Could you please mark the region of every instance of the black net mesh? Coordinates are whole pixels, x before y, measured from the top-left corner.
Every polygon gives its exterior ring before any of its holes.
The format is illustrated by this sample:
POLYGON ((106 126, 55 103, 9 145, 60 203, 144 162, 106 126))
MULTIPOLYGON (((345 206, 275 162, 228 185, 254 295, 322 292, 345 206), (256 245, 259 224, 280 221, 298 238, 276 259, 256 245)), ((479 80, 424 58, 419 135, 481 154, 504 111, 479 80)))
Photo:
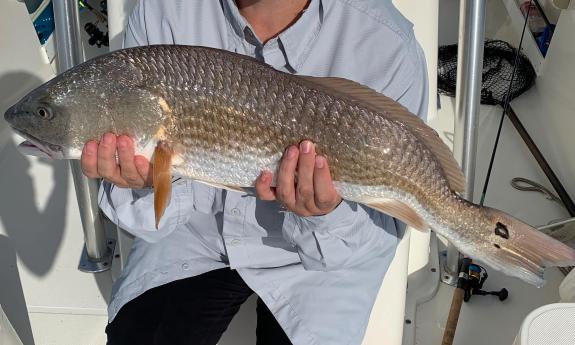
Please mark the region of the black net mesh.
MULTIPOLYGON (((513 71, 513 66, 517 50, 506 42, 498 40, 490 40, 485 42, 484 51, 484 60, 482 78, 481 103, 493 105, 503 105, 507 94, 513 71)), ((439 50, 438 73, 438 88, 441 93, 454 97, 456 90, 458 45, 453 45, 441 46, 439 50)), ((519 56, 518 64, 510 94, 510 100, 518 96, 531 87, 535 80, 535 71, 528 58, 521 52, 519 56)))

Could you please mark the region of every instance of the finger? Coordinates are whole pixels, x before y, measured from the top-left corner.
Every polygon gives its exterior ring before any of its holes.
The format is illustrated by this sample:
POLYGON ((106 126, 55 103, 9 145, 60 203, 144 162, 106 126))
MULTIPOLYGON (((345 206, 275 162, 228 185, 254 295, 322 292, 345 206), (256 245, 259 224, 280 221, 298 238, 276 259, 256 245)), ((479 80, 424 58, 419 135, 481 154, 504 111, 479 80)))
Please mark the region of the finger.
POLYGON ((145 180, 145 186, 152 186, 153 183, 152 178, 153 165, 144 157, 138 155, 134 157, 134 163, 136 167, 136 170, 144 182, 145 180))
POLYGON ((255 185, 256 190, 256 194, 259 199, 269 201, 276 200, 275 190, 271 188, 272 179, 272 173, 268 171, 262 171, 260 175, 257 179, 255 185))
POLYGON ((97 161, 97 157, 98 143, 95 141, 89 141, 84 145, 81 156, 81 166, 84 174, 89 178, 98 178, 102 177, 98 174, 97 161))
POLYGON ((116 151, 116 136, 111 133, 105 133, 98 146, 97 159, 98 174, 108 181, 123 187, 129 184, 120 176, 120 169, 117 164, 115 155, 116 151))
POLYGON ((118 157, 120 168, 120 173, 123 179, 132 187, 140 188, 144 186, 145 181, 142 177, 138 172, 135 163, 134 156, 134 148, 133 141, 128 136, 122 135, 117 138, 117 145, 118 157))
POLYGON ((314 190, 314 178, 313 178, 315 162, 315 146, 310 140, 304 140, 300 145, 300 153, 298 158, 297 175, 296 198, 296 205, 300 207, 304 207, 310 211, 315 211, 314 190))
POLYGON ((293 210, 295 206, 295 176, 298 160, 299 151, 297 147, 292 145, 286 151, 283 156, 278 170, 276 192, 277 199, 285 205, 289 209, 293 210))
POLYGON ((314 176, 313 175, 314 183, 314 195, 316 207, 322 211, 330 211, 336 207, 341 200, 341 198, 335 189, 333 183, 327 160, 324 156, 317 155, 315 159, 314 176))

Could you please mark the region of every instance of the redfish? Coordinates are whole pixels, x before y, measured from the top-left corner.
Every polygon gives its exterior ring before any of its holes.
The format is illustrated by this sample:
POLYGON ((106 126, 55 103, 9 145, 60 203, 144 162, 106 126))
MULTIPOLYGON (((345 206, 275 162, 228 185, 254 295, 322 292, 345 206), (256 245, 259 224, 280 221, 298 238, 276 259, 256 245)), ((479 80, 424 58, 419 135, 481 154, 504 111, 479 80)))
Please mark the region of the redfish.
POLYGON ((172 175, 194 179, 218 187, 234 190, 252 186, 262 170, 276 171, 283 152, 290 145, 308 139, 316 143, 317 151, 327 157, 337 190, 343 198, 373 208, 397 218, 419 230, 431 229, 444 236, 463 253, 509 275, 539 286, 543 284, 543 267, 575 265, 575 251, 519 220, 499 210, 479 206, 462 199, 457 193, 463 190, 464 178, 450 151, 433 130, 397 102, 366 87, 346 79, 299 76, 280 72, 252 58, 212 48, 170 45, 158 45, 121 50, 88 61, 65 72, 31 92, 4 114, 13 129, 30 140, 23 146, 57 159, 79 159, 84 142, 97 139, 107 132, 130 135, 134 140, 138 153, 150 158, 154 165, 156 227, 169 200, 172 175))

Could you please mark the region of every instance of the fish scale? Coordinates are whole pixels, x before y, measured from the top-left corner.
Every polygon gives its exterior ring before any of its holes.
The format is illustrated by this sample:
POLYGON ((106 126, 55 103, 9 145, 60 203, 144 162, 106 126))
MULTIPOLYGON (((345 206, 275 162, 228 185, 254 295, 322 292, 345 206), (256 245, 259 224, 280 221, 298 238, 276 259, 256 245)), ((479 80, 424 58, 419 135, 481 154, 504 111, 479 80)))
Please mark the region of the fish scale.
POLYGON ((340 78, 303 77, 280 72, 252 58, 213 48, 170 45, 160 45, 125 49, 96 58, 67 71, 34 90, 6 112, 5 118, 16 131, 29 139, 25 150, 62 159, 78 159, 84 142, 98 139, 106 132, 131 135, 138 152, 154 163, 154 207, 157 228, 169 198, 172 174, 232 190, 251 187, 263 168, 276 172, 285 148, 307 138, 316 143, 316 151, 327 157, 335 188, 343 198, 391 215, 420 230, 431 228, 447 238, 462 252, 506 274, 539 286, 543 283, 543 269, 547 266, 575 265, 575 251, 501 211, 473 204, 458 196, 464 185, 464 178, 451 153, 435 132, 398 103, 360 84, 340 78), (501 237, 496 230, 504 225, 509 236, 501 237), (39 108, 48 116, 40 117, 39 108))
MULTIPOLYGON (((303 87, 290 85, 290 79, 283 83, 276 83, 267 90, 262 90, 257 87, 260 97, 253 109, 242 105, 254 100, 250 95, 249 88, 256 80, 266 77, 252 72, 249 76, 244 75, 242 80, 243 86, 239 88, 226 88, 220 93, 228 96, 226 98, 209 96, 215 81, 225 79, 226 75, 222 71, 231 69, 229 60, 219 59, 227 66, 216 71, 213 63, 201 64, 198 70, 189 70, 190 76, 186 83, 196 81, 195 88, 205 92, 199 95, 191 95, 185 90, 184 85, 175 85, 174 95, 163 95, 169 101, 175 99, 176 116, 191 118, 197 117, 210 118, 218 111, 210 105, 220 103, 232 110, 227 112, 223 123, 209 120, 204 123, 211 124, 216 123, 215 127, 201 127, 194 131, 192 121, 181 122, 190 126, 178 127, 173 136, 192 134, 189 132, 214 133, 214 137, 235 141, 252 137, 252 133, 242 131, 235 123, 252 119, 255 123, 242 128, 257 129, 261 127, 257 122, 266 123, 260 119, 282 116, 287 112, 295 119, 287 127, 277 126, 268 143, 277 153, 290 144, 296 143, 303 138, 314 139, 319 145, 318 149, 328 156, 342 156, 336 152, 331 152, 332 147, 346 147, 339 142, 334 143, 330 140, 329 131, 325 131, 327 137, 320 132, 321 127, 314 125, 318 119, 317 113, 312 116, 301 116, 303 108, 308 104, 311 97, 319 98, 319 109, 324 109, 321 115, 330 114, 331 118, 342 119, 344 128, 351 127, 354 121, 352 117, 357 111, 356 106, 325 95, 306 97, 303 87), (189 109, 178 105, 190 98, 206 99, 206 103, 189 109), (230 127, 235 135, 230 136, 225 133, 230 127), (293 98, 302 98, 302 102, 293 102, 293 98), (351 108, 345 117, 343 108, 351 108), (272 108, 267 108, 267 104, 272 104, 272 108)), ((361 152, 353 152, 351 167, 340 167, 337 163, 331 167, 336 180, 340 171, 346 171, 342 176, 352 179, 361 178, 363 169, 372 156, 367 153, 358 157, 363 157, 362 161, 357 161, 357 155, 361 152)), ((179 81, 172 78, 166 69, 159 69, 157 73, 146 76, 151 81, 164 80, 174 83, 179 81)), ((205 148, 214 147, 213 143, 205 137, 198 137, 196 145, 205 148)), ((362 126, 355 126, 357 132, 365 136, 371 126, 365 122, 362 126)), ((269 157, 257 157, 265 162, 264 166, 270 166, 269 157)), ((363 118, 372 120, 375 116, 368 111, 363 118)), ((242 71, 247 69, 240 63, 233 61, 242 71)), ((397 166, 409 168, 413 162, 404 165, 398 162, 397 166)), ((411 153, 404 150, 404 154, 397 157, 410 157, 411 153)), ((256 160, 252 166, 256 168, 263 165, 256 160)), ((250 179, 254 179, 254 174, 259 172, 252 168, 250 179)), ((404 172, 397 168, 397 174, 409 174, 409 170, 404 172)), ((243 152, 233 152, 233 148, 225 154, 240 154, 243 152)), ((171 54, 167 54, 166 61, 172 61, 171 54)), ((372 165, 368 169, 377 171, 378 167, 372 165)), ((205 54, 198 54, 200 59, 207 58, 205 54)), ((270 71, 260 67, 257 72, 270 71)), ((222 80, 222 85, 232 84, 222 80)), ((248 59, 240 62, 252 63, 248 59)), ((281 119, 269 123, 280 123, 281 119)), ((424 157, 414 157, 413 161, 424 157)), ((224 181, 231 184, 237 181, 224 181)), ((262 128, 264 133, 269 128, 262 128)), ((399 132, 396 127, 392 132, 399 132)), ((162 58, 156 54, 155 59, 162 58)), ((309 105, 307 109, 314 110, 309 105)), ((370 136, 377 137, 376 133, 370 136)), ((140 59, 140 64, 145 60, 140 59)))

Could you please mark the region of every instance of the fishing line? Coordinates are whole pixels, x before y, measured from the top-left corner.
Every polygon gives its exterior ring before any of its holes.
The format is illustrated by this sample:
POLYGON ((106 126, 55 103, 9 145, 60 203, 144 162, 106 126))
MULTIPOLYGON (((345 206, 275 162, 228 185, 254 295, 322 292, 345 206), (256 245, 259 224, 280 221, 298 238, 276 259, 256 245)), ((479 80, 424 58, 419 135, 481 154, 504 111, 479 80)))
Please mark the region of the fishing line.
POLYGON ((501 132, 504 119, 509 107, 511 93, 512 87, 516 72, 518 64, 521 49, 528 21, 531 8, 531 1, 529 5, 527 10, 520 40, 519 45, 516 52, 514 64, 510 82, 505 99, 503 108, 494 145, 490 159, 489 165, 480 200, 480 205, 483 206, 492 171, 494 160, 496 154, 501 132))

